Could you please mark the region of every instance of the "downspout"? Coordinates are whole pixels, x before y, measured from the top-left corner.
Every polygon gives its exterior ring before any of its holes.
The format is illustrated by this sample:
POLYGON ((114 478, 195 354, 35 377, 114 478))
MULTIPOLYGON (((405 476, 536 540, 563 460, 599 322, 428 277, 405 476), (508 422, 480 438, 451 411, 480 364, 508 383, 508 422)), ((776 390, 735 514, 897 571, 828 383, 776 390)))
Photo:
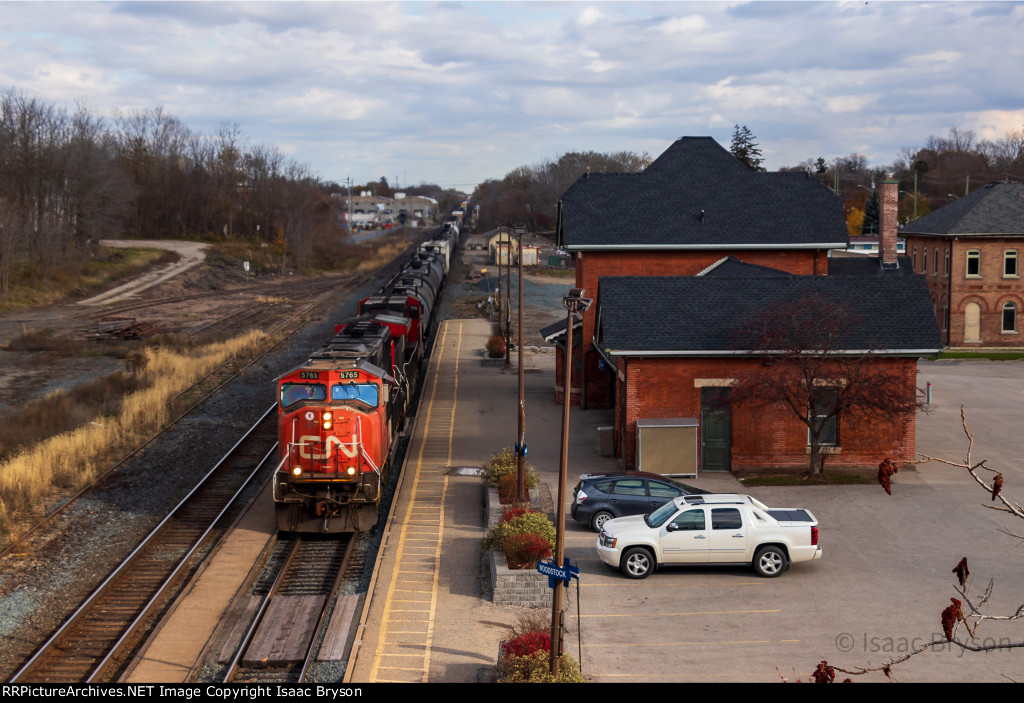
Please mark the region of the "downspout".
POLYGON ((951 346, 951 317, 952 309, 951 305, 952 299, 952 282, 954 266, 953 261, 953 253, 954 255, 953 245, 957 238, 953 238, 948 242, 949 250, 949 272, 947 278, 947 300, 946 317, 948 319, 944 321, 946 325, 946 347, 951 346))

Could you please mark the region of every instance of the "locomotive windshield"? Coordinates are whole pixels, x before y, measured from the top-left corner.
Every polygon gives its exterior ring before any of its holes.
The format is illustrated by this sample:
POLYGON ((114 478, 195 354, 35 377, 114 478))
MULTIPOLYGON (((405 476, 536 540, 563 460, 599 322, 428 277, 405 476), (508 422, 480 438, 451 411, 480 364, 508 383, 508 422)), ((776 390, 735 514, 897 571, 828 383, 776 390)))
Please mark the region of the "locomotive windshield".
POLYGON ((281 385, 280 394, 282 407, 286 407, 302 401, 323 401, 327 398, 326 386, 322 384, 311 384, 285 383, 281 385))
POLYGON ((376 385, 368 383, 360 384, 341 384, 333 385, 331 389, 331 400, 335 402, 353 402, 361 404, 371 408, 377 408, 379 401, 379 391, 376 385))

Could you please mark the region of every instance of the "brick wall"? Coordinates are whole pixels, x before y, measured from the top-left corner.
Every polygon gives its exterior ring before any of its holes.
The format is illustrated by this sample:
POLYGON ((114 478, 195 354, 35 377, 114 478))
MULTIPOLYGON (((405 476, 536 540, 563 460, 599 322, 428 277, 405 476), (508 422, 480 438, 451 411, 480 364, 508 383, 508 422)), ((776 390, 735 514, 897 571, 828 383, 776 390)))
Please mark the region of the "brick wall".
MULTIPOLYGON (((694 384, 697 379, 728 379, 753 366, 762 367, 759 360, 703 359, 635 359, 629 359, 626 384, 623 389, 624 405, 616 423, 622 462, 627 467, 635 467, 636 449, 636 418, 700 418, 700 388, 694 384)), ((806 427, 787 406, 779 405, 734 408, 732 412, 732 465, 734 470, 779 469, 807 469, 809 462, 806 427)), ((914 458, 917 420, 913 417, 894 422, 892 416, 848 417, 839 420, 839 452, 829 456, 825 466, 873 466, 888 456, 909 460, 914 458)), ((917 359, 879 359, 880 366, 912 396, 916 391, 917 359)))
POLYGON ((1024 334, 1021 315, 1024 311, 1024 279, 1019 276, 1024 267, 1024 237, 1015 237, 974 239, 913 236, 906 235, 907 253, 913 258, 915 271, 926 276, 938 327, 942 333, 943 342, 954 347, 1024 347, 1024 334), (966 342, 965 332, 967 308, 970 303, 978 304, 980 311, 980 341, 966 342), (1002 327, 1002 310, 1007 301, 1017 305, 1018 320, 1016 333, 1004 333, 1002 327), (1004 258, 1007 250, 1017 250, 1018 276, 1004 277, 1004 258), (980 251, 980 277, 967 277, 967 253, 972 250, 980 251), (943 331, 943 319, 944 305, 949 308, 949 331, 943 331), (945 259, 947 250, 950 254, 949 276, 945 270, 945 259), (927 269, 924 259, 927 250, 927 269))
MULTIPOLYGON (((827 274, 827 254, 812 250, 722 251, 655 251, 581 252, 576 257, 576 287, 585 289, 587 296, 597 299, 599 278, 603 276, 684 276, 695 275, 720 259, 731 254, 746 263, 769 267, 800 275, 827 274)), ((573 387, 573 403, 578 405, 575 389, 580 388, 586 378, 586 407, 610 407, 614 404, 611 369, 600 370, 601 358, 594 352, 592 343, 597 305, 595 304, 584 316, 582 337, 585 366, 582 374, 577 374, 574 368, 573 387)), ((562 395, 556 390, 556 399, 560 402, 562 395)))

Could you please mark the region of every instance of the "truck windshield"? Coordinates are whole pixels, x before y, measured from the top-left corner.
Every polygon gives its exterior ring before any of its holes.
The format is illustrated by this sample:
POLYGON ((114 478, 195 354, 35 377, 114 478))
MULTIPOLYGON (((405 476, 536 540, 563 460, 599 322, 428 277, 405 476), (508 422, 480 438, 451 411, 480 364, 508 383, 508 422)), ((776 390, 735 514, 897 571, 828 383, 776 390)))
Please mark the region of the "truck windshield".
POLYGON ((655 528, 659 527, 663 524, 679 510, 673 500, 666 503, 645 517, 648 526, 655 528))
POLYGON ((334 402, 352 402, 364 405, 370 408, 377 408, 379 401, 379 392, 376 385, 368 383, 361 384, 343 384, 333 385, 331 389, 331 400, 334 402))
POLYGON ((283 383, 280 389, 281 406, 286 407, 302 401, 322 401, 326 399, 326 387, 322 384, 313 384, 283 383))

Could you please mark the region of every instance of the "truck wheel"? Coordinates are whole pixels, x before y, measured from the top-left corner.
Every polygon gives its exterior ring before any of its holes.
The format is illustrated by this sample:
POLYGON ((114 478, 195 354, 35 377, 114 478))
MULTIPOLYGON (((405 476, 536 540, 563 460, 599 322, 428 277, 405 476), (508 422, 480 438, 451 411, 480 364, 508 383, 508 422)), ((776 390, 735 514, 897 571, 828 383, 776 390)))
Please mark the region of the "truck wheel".
POLYGON ((627 577, 635 579, 642 579, 646 577, 653 571, 655 564, 653 556, 646 548, 635 547, 627 550, 622 558, 620 569, 627 577))
POLYGON ((604 523, 608 520, 614 517, 609 511, 599 511, 592 517, 592 526, 594 530, 599 532, 602 528, 604 523))
POLYGON ((756 573, 760 576, 768 578, 773 578, 779 576, 787 567, 787 558, 785 552, 780 548, 773 546, 763 546, 756 552, 753 563, 756 573))

